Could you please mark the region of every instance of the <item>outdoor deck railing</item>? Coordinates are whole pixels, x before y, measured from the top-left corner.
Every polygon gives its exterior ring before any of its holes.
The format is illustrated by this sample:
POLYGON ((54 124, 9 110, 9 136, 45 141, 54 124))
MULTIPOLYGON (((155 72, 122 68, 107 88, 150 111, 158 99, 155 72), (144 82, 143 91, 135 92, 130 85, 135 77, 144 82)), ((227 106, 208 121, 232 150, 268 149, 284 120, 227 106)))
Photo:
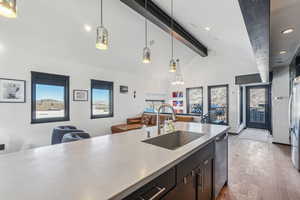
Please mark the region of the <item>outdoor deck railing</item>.
POLYGON ((265 113, 264 108, 260 107, 251 107, 250 110, 250 122, 263 123, 265 122, 265 113))

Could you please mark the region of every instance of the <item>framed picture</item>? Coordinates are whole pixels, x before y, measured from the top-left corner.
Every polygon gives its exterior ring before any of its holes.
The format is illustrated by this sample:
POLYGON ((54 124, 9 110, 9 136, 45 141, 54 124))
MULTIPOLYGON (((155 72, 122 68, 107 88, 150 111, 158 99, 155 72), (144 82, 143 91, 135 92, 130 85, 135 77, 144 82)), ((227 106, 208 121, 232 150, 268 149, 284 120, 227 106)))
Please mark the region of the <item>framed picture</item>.
POLYGON ((120 93, 128 93, 128 86, 120 86, 120 93))
POLYGON ((0 103, 25 103, 26 101, 26 81, 24 80, 6 79, 4 79, 0 78, 0 103))
POLYGON ((73 101, 88 101, 88 90, 73 90, 73 101))

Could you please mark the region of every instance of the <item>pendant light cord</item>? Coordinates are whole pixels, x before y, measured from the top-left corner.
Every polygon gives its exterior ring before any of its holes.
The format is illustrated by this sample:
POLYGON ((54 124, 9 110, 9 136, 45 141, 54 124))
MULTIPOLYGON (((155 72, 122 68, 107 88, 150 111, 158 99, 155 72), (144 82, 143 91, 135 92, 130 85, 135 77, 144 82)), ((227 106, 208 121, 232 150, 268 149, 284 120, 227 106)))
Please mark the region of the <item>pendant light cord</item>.
POLYGON ((103 27, 103 0, 101 0, 100 3, 101 17, 101 27, 103 27))
MULTIPOLYGON (((148 22, 145 16, 145 46, 148 47, 148 22)), ((147 0, 145 0, 145 8, 147 12, 147 0)))
POLYGON ((171 36, 172 50, 172 55, 171 59, 175 58, 174 57, 174 38, 173 31, 174 27, 173 12, 173 0, 171 0, 171 36))

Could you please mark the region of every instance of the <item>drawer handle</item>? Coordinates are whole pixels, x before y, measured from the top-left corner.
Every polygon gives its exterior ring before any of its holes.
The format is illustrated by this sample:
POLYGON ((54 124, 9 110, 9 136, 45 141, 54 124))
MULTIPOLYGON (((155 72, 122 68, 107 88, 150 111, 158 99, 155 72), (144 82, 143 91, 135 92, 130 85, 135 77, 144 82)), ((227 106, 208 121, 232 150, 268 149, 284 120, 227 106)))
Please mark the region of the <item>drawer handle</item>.
MULTIPOLYGON (((155 200, 155 198, 156 198, 163 193, 166 189, 167 188, 164 188, 156 187, 156 189, 160 190, 148 200, 155 200)), ((142 199, 143 199, 143 198, 142 197, 142 199)))

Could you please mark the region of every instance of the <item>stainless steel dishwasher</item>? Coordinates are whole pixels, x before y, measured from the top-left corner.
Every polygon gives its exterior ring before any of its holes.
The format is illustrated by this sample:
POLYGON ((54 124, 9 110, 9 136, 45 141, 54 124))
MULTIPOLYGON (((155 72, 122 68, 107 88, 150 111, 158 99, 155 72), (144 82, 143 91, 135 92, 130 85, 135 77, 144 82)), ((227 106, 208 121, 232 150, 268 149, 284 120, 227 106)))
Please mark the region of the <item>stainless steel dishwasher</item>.
POLYGON ((225 133, 216 138, 215 143, 215 158, 214 173, 215 171, 214 177, 214 181, 215 185, 214 190, 214 198, 215 200, 218 196, 223 187, 227 184, 228 180, 228 133, 225 133))

